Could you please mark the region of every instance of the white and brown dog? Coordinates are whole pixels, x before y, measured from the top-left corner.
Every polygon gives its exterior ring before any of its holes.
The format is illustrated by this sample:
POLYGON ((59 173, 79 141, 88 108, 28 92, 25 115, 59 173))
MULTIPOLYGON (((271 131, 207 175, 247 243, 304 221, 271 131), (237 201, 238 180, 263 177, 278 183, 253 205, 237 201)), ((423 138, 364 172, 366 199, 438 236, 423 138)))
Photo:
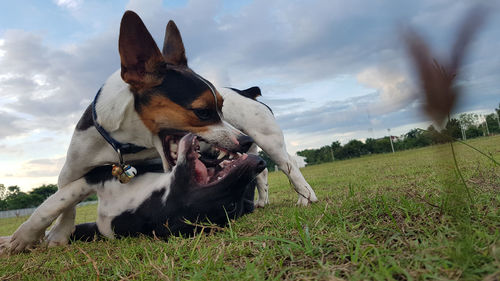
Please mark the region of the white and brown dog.
POLYGON ((181 36, 175 24, 171 20, 166 28, 163 52, 160 51, 141 19, 134 12, 126 11, 121 22, 119 40, 119 50, 121 61, 121 69, 112 75, 98 92, 93 103, 89 106, 76 126, 67 154, 66 161, 59 176, 58 183, 59 190, 38 207, 28 220, 21 225, 10 238, 4 237, 0 241, 4 248, 13 253, 20 252, 39 241, 43 236, 47 227, 57 218, 59 218, 45 238, 49 246, 66 244, 70 235, 74 229, 75 205, 94 192, 81 178, 93 168, 107 164, 117 163, 121 166, 128 162, 153 158, 160 156, 165 170, 169 170, 176 160, 177 141, 187 132, 191 132, 223 150, 235 153, 247 151, 252 143, 251 139, 221 119, 223 99, 211 84, 188 67, 181 36))
MULTIPOLYGON (((283 133, 276 121, 270 108, 266 105, 256 100, 261 94, 259 87, 252 87, 245 90, 240 90, 232 88, 221 88, 219 92, 224 100, 222 111, 224 120, 252 138, 255 143, 250 149, 249 153, 257 154, 257 144, 277 164, 280 170, 286 174, 299 196, 297 204, 303 206, 318 201, 314 191, 304 178, 299 169, 296 163, 287 152, 284 139, 283 133)), ((268 172, 266 168, 257 178, 258 199, 255 203, 255 207, 264 207, 268 202, 268 185, 267 178, 268 172)))

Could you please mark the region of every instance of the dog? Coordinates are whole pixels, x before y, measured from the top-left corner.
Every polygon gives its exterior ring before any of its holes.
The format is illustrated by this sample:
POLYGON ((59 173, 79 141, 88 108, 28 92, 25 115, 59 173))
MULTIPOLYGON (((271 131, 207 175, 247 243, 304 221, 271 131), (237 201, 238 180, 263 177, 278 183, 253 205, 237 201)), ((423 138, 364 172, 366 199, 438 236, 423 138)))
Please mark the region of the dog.
MULTIPOLYGON (((257 146, 267 153, 272 160, 278 165, 279 169, 285 173, 294 187, 299 196, 297 205, 305 206, 312 202, 318 201, 314 191, 304 178, 299 169, 296 163, 287 152, 282 131, 276 121, 271 109, 266 105, 256 100, 261 94, 260 88, 252 87, 245 90, 240 90, 233 88, 221 88, 219 92, 224 100, 222 110, 224 120, 253 139, 255 143, 249 148, 249 153, 257 154, 257 146)), ((256 207, 263 207, 269 203, 268 198, 268 185, 267 178, 268 172, 266 168, 257 178, 258 199, 254 202, 256 207)))
MULTIPOLYGON (((43 237, 46 229, 57 217, 57 221, 45 238, 49 246, 68 244, 69 235, 74 231, 75 205, 95 192, 83 179, 83 176, 93 168, 112 163, 124 169, 129 162, 154 158, 160 155, 164 170, 168 171, 176 162, 178 141, 187 132, 194 133, 222 150, 234 153, 247 151, 253 140, 220 118, 223 100, 212 84, 197 74, 188 67, 183 43, 178 29, 172 20, 167 25, 162 53, 139 16, 130 10, 123 15, 120 26, 119 49, 121 69, 110 76, 97 94, 93 102, 86 110, 77 125, 72 137, 65 162, 58 179, 59 190, 38 207, 36 211, 15 231, 10 240, 0 239, 3 248, 12 253, 17 253, 33 245, 43 237)), ((133 169, 116 173, 122 179, 133 176, 133 169)))
POLYGON ((212 159, 208 160, 200 155, 198 138, 192 134, 186 134, 179 142, 177 163, 171 171, 164 173, 160 162, 148 164, 136 165, 138 172, 136 178, 125 186, 110 174, 111 165, 95 168, 85 175, 81 180, 94 189, 99 199, 97 222, 77 225, 70 240, 92 241, 97 237, 117 238, 144 235, 166 239, 171 235, 191 235, 200 223, 211 223, 221 227, 225 226, 229 219, 234 219, 253 211, 253 199, 255 187, 255 178, 266 166, 265 160, 255 155, 241 154, 230 160, 219 161, 212 159))

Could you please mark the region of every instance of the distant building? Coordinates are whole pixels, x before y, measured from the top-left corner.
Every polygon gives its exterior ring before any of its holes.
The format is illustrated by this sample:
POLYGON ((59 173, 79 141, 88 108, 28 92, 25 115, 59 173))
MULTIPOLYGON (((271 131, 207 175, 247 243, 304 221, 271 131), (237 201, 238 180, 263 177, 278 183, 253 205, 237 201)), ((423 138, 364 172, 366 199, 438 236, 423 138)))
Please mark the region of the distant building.
MULTIPOLYGON (((293 162, 294 161, 300 169, 306 166, 307 165, 306 160, 305 162, 306 157, 295 155, 290 155, 293 162)), ((274 171, 279 171, 278 167, 276 164, 274 167, 274 171)))
POLYGON ((296 163, 299 168, 301 168, 305 167, 307 163, 306 161, 306 157, 301 156, 297 155, 292 155, 292 158, 296 163))

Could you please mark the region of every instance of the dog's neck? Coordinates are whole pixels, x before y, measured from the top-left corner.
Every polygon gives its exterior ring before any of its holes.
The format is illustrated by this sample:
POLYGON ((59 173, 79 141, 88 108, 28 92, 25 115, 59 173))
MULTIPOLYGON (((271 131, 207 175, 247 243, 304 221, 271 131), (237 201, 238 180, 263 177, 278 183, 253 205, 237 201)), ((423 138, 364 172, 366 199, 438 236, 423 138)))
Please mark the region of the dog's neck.
POLYGON ((102 89, 98 100, 95 106, 97 117, 97 122, 114 138, 119 142, 130 143, 148 148, 155 148, 155 138, 158 137, 150 132, 146 127, 135 110, 133 93, 129 90, 129 85, 123 81, 120 75, 120 71, 116 71, 106 82, 102 89))

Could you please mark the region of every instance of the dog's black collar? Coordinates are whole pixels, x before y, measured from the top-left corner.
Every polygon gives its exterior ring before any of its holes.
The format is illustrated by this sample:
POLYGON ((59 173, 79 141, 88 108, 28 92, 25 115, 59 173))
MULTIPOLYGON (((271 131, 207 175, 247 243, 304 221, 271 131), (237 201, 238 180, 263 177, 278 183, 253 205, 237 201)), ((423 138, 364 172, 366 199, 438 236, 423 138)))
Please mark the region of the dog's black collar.
POLYGON ((120 164, 123 164, 122 154, 133 154, 141 151, 147 148, 129 143, 124 143, 126 144, 121 143, 115 139, 97 122, 96 103, 101 92, 102 87, 97 93, 92 104, 92 117, 94 126, 101 135, 113 148, 118 154, 120 159, 120 164))

